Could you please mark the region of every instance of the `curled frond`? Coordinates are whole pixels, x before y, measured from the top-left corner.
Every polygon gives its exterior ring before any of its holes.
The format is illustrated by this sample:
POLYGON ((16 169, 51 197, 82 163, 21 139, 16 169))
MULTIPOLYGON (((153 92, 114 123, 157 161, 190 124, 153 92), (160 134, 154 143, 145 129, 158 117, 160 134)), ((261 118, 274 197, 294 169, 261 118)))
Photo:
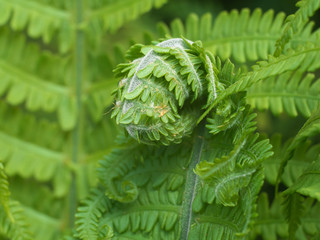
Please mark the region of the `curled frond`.
POLYGON ((105 188, 105 194, 108 198, 116 200, 122 202, 129 202, 133 201, 137 198, 138 194, 138 189, 134 181, 126 180, 121 179, 127 174, 134 169, 139 159, 137 159, 133 153, 140 150, 132 149, 133 152, 123 151, 121 148, 116 151, 112 152, 100 162, 101 167, 98 170, 98 175, 101 183, 105 188))
MULTIPOLYGON (((111 206, 110 200, 106 196, 104 191, 100 189, 93 189, 91 195, 87 199, 83 201, 81 206, 78 208, 78 212, 76 215, 77 220, 76 221, 77 229, 76 227, 77 235, 82 239, 91 240, 95 240, 100 239, 100 235, 101 233, 99 227, 99 220, 103 214, 109 210, 111 206)), ((108 236, 103 236, 106 237, 108 236)))
POLYGON ((202 105, 207 97, 207 103, 212 102, 217 96, 218 92, 222 90, 222 85, 218 81, 216 76, 217 72, 213 65, 215 59, 206 53, 200 45, 180 38, 175 38, 161 42, 154 46, 144 46, 139 45, 129 50, 129 56, 143 55, 143 57, 138 58, 127 64, 121 64, 115 69, 117 76, 122 78, 116 93, 115 108, 112 115, 116 120, 118 124, 124 125, 128 133, 139 141, 145 143, 160 142, 167 145, 171 142, 180 143, 183 136, 190 134, 195 126, 195 121, 200 112, 198 104, 202 105))

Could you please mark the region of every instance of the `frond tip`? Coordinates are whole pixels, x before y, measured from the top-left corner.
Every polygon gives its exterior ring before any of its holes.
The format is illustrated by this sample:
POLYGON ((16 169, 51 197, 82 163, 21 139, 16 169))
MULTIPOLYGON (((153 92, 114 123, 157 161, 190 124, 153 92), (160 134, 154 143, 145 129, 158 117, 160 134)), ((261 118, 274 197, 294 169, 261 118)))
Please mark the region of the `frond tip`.
POLYGON ((137 45, 131 48, 127 55, 131 57, 140 56, 127 64, 120 64, 115 70, 116 74, 121 78, 116 94, 116 99, 115 108, 112 114, 116 119, 117 123, 124 125, 128 133, 139 141, 145 143, 159 142, 167 146, 171 142, 177 143, 181 142, 182 137, 190 134, 195 126, 197 117, 199 116, 199 105, 204 105, 206 100, 211 103, 216 97, 218 92, 221 87, 217 80, 217 74, 214 64, 215 59, 206 53, 199 43, 194 43, 188 40, 179 38, 174 38, 149 46, 137 45))
MULTIPOLYGON (((78 208, 78 213, 76 214, 77 220, 76 222, 77 226, 77 231, 81 239, 88 239, 92 240, 96 239, 100 239, 99 236, 100 229, 99 228, 99 220, 104 212, 108 211, 110 207, 110 201, 106 197, 104 192, 100 189, 94 189, 91 194, 91 195, 88 199, 84 201, 82 206, 78 208)), ((112 233, 108 232, 108 235, 112 235, 112 233)))

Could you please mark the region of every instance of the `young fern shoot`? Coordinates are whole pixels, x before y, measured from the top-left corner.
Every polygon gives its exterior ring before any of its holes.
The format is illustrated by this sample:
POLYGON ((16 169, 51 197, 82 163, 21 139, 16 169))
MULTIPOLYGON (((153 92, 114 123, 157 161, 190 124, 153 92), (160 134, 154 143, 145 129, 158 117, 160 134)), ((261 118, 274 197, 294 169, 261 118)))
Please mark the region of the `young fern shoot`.
POLYGON ((157 239, 174 240, 199 239, 203 240, 232 239, 244 239, 255 215, 255 200, 264 180, 261 162, 272 154, 268 140, 258 140, 259 135, 253 133, 255 129, 254 115, 246 104, 244 92, 235 93, 225 99, 197 126, 198 118, 226 88, 239 80, 240 74, 236 72, 233 64, 229 60, 222 64, 219 58, 215 58, 201 46, 201 42, 194 42, 181 38, 174 38, 147 46, 137 44, 130 48, 127 54, 129 63, 119 65, 115 71, 120 80, 115 95, 115 107, 112 114, 118 124, 123 125, 131 137, 121 139, 122 147, 115 149, 101 161, 98 171, 100 186, 86 202, 77 216, 77 233, 84 239, 102 234, 102 230, 108 229, 108 234, 116 239, 134 238, 139 239, 157 239), (97 192, 106 194, 105 199, 98 197, 97 192), (223 225, 216 223, 223 220, 223 225))
POLYGON ((196 120, 199 116, 201 109, 214 100, 219 92, 223 90, 223 85, 217 81, 217 73, 213 66, 215 61, 200 45, 200 43, 194 43, 188 40, 179 38, 173 38, 161 42, 152 46, 134 45, 127 54, 132 62, 125 64, 120 64, 115 70, 117 76, 121 77, 116 95, 116 101, 115 108, 112 114, 118 124, 124 125, 128 133, 142 143, 154 143, 159 142, 168 146, 171 142, 180 143, 183 137, 191 134, 196 124, 196 120))
POLYGON ((114 70, 120 81, 115 94, 115 105, 112 115, 116 122, 125 128, 130 137, 120 136, 119 141, 120 145, 102 160, 98 169, 99 185, 79 210, 75 237, 86 239, 110 238, 115 239, 196 240, 230 240, 263 238, 316 239, 319 234, 319 144, 309 148, 312 142, 304 141, 319 133, 319 96, 319 81, 312 73, 319 69, 319 31, 311 32, 312 23, 307 23, 309 18, 319 7, 319 0, 304 0, 299 3, 300 9, 284 23, 284 14, 280 13, 273 17, 273 11, 262 13, 261 9, 254 10, 251 15, 249 10, 225 12, 218 16, 212 30, 210 17, 204 15, 200 20, 194 15, 190 15, 185 26, 177 19, 171 25, 171 29, 161 24, 162 36, 167 38, 151 45, 135 44, 127 53, 128 63, 121 64, 114 70), (251 113, 254 107, 261 109, 270 109, 273 114, 287 113, 292 116, 303 115, 310 118, 292 141, 282 147, 281 140, 273 141, 274 157, 268 139, 264 139, 256 132, 255 113, 251 113), (263 184, 266 191, 273 193, 280 183, 288 189, 275 197, 269 207, 269 201, 274 196, 263 193, 258 196, 263 184), (236 69, 228 57, 240 64, 246 64, 242 71, 236 69), (204 41, 204 45, 214 52, 215 56, 205 50, 198 38, 204 41), (312 229, 303 222, 305 218, 311 221, 312 229), (265 97, 262 93, 273 92, 265 97), (184 39, 181 35, 186 36, 192 40, 184 39), (298 30, 294 35, 291 30, 298 30), (286 199, 281 203, 283 195, 286 199))

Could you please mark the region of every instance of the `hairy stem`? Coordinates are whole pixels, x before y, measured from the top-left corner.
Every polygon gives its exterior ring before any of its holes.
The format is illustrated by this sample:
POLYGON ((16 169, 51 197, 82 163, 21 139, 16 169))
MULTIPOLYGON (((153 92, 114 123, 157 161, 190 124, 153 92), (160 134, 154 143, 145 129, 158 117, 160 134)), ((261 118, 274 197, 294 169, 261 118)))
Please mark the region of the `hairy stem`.
POLYGON ((204 143, 204 135, 205 125, 201 124, 198 128, 198 132, 195 136, 195 141, 191 157, 187 171, 185 189, 183 196, 182 208, 181 217, 181 233, 180 240, 187 240, 188 238, 192 220, 192 204, 195 196, 198 183, 198 177, 193 171, 198 163, 200 162, 203 147, 204 143))

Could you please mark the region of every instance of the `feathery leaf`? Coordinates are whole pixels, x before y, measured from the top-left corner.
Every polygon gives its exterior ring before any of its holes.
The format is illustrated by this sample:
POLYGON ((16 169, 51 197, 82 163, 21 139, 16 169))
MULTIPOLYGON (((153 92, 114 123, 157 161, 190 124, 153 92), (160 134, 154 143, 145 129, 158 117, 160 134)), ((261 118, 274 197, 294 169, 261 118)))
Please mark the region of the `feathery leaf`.
POLYGON ((268 78, 256 84, 249 88, 247 99, 249 104, 253 107, 257 107, 259 110, 270 109, 273 114, 278 115, 284 112, 288 113, 291 116, 297 116, 298 112, 307 117, 320 106, 320 79, 314 80, 314 74, 306 74, 298 69, 296 72, 289 71, 274 77, 268 78))
POLYGON ((299 8, 296 13, 287 17, 287 23, 285 28, 281 36, 281 38, 277 40, 276 47, 277 47, 274 54, 275 56, 279 56, 282 52, 285 46, 291 39, 294 34, 299 33, 302 29, 303 27, 309 19, 315 12, 316 10, 320 8, 320 1, 318 0, 302 0, 297 3, 297 5, 299 8))

